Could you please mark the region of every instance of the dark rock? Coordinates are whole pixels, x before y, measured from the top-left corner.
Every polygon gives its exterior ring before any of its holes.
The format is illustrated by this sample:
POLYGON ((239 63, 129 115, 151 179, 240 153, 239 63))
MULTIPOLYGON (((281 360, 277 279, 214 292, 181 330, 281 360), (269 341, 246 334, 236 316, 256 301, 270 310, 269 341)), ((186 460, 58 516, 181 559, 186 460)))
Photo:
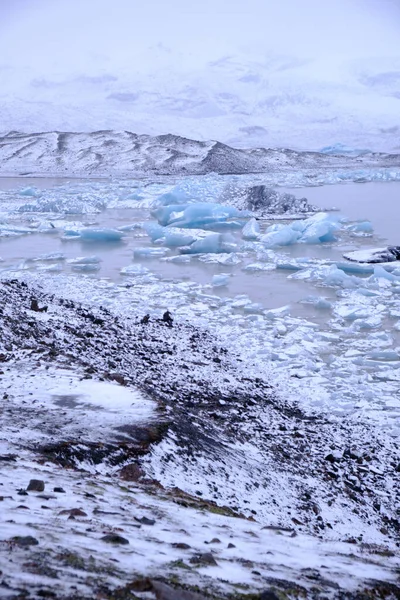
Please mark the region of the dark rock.
POLYGON ((154 525, 156 521, 148 518, 144 516, 140 518, 136 517, 134 517, 135 520, 140 523, 146 525, 150 525, 150 526, 154 525))
POLYGON ((17 493, 19 495, 24 496, 28 496, 28 495, 27 491, 23 489, 19 489, 17 493))
POLYGON ((131 481, 135 482, 140 480, 145 474, 139 465, 135 463, 130 464, 126 465, 119 471, 120 478, 126 481, 131 481))
POLYGON ((151 315, 147 314, 141 319, 140 323, 142 324, 146 324, 148 323, 150 319, 150 316, 151 315))
POLYGON ((189 544, 181 542, 177 543, 173 543, 172 545, 174 548, 186 550, 191 548, 191 546, 189 544))
POLYGON ((236 548, 236 547, 233 543, 229 543, 227 547, 229 549, 236 548))
POLYGON ((27 491, 32 491, 43 492, 45 488, 45 483, 41 480, 31 479, 27 488, 27 491))
POLYGON ((59 493, 65 493, 65 490, 61 487, 54 487, 53 490, 54 492, 59 493))
POLYGON ((117 534, 107 534, 101 538, 100 539, 105 542, 110 544, 121 545, 125 545, 129 544, 129 541, 125 538, 117 534))
POLYGON ((67 514, 71 517, 86 517, 87 515, 87 513, 82 510, 78 508, 73 508, 75 509, 66 509, 59 512, 59 515, 67 515, 67 514))
POLYGON ((218 564, 214 558, 214 557, 211 552, 206 552, 208 553, 201 553, 197 554, 190 558, 190 563, 200 565, 211 565, 215 566, 218 564))
POLYGON ((104 374, 104 378, 109 380, 110 381, 114 381, 120 384, 121 385, 126 386, 127 382, 125 378, 122 374, 114 372, 110 372, 112 373, 106 373, 104 374))
POLYGON ((18 545, 22 547, 27 547, 37 545, 39 544, 39 541, 35 538, 31 536, 16 536, 12 538, 11 537, 11 541, 18 545))
POLYGON ((163 314, 162 321, 164 322, 170 327, 172 327, 173 319, 170 312, 168 310, 163 314))
POLYGON ((39 307, 37 299, 33 298, 31 301, 30 309, 33 311, 38 312, 47 312, 48 308, 47 306, 39 307))
POLYGON ((259 597, 259 600, 279 600, 281 599, 280 595, 276 594, 274 590, 272 588, 262 592, 259 597))
POLYGON ((182 589, 177 589, 170 586, 164 583, 158 581, 152 580, 152 584, 157 600, 206 600, 206 597, 200 594, 186 590, 182 589))

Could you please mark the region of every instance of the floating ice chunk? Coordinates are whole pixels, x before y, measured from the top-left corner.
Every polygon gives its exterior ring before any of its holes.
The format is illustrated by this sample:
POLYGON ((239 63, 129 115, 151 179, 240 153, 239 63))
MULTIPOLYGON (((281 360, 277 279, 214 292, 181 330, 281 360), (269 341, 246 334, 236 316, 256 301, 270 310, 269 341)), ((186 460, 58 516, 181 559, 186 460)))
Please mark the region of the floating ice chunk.
POLYGON ((290 306, 288 305, 275 309, 264 310, 264 314, 267 318, 272 320, 277 318, 281 318, 286 316, 290 314, 290 306))
POLYGON ((330 215, 326 213, 319 213, 307 219, 296 221, 288 225, 278 224, 268 228, 267 233, 260 238, 262 243, 269 247, 292 245, 297 242, 311 244, 316 244, 335 241, 336 238, 334 234, 340 227, 338 217, 330 215))
POLYGON ((303 243, 314 244, 336 241, 334 233, 341 227, 337 216, 332 215, 325 213, 319 213, 305 220, 295 222, 291 225, 292 229, 301 233, 300 241, 303 243))
POLYGON ((67 258, 66 257, 63 253, 57 252, 52 252, 54 253, 43 254, 31 260, 34 262, 48 262, 59 261, 63 261, 67 258))
POLYGON ((385 361, 398 361, 400 360, 400 356, 398 352, 389 350, 384 351, 380 350, 374 350, 376 351, 372 351, 367 354, 367 358, 372 359, 370 360, 385 361))
POLYGON ((357 293, 358 293, 366 297, 375 297, 380 295, 380 293, 376 291, 370 289, 364 288, 360 287, 362 288, 358 288, 357 293))
POLYGON ((60 262, 55 264, 39 264, 37 268, 39 271, 52 272, 60 272, 63 270, 63 266, 60 262))
POLYGON ((337 286, 345 288, 353 288, 358 286, 363 280, 354 276, 347 275, 345 272, 340 269, 338 269, 336 265, 332 265, 329 269, 325 276, 324 283, 329 286, 337 286))
POLYGON ((353 223, 346 227, 346 229, 352 232, 356 233, 369 234, 373 233, 373 227, 370 221, 358 221, 360 222, 353 223))
POLYGON ((196 241, 187 248, 181 248, 180 252, 184 254, 213 253, 229 253, 236 249, 236 246, 234 242, 234 238, 229 234, 218 233, 214 233, 208 235, 202 239, 196 241))
POLYGON ((143 227, 151 239, 153 243, 161 244, 170 247, 177 247, 190 245, 198 239, 204 238, 207 234, 205 231, 198 229, 193 229, 189 230, 187 229, 169 226, 168 227, 164 227, 156 223, 148 223, 143 227))
POLYGON ((328 310, 332 308, 332 304, 330 301, 323 297, 315 296, 309 296, 302 300, 301 299, 301 303, 308 304, 312 305, 313 306, 318 309, 328 310))
POLYGON ((371 279, 384 279, 393 282, 400 281, 400 277, 396 277, 394 274, 390 273, 385 269, 381 266, 380 265, 374 267, 374 272, 372 277, 371 275, 371 279))
POLYGON ((100 264, 96 263, 78 263, 74 264, 72 263, 71 267, 74 271, 83 272, 95 272, 99 270, 100 268, 100 264))
POLYGON ((29 228, 17 226, 10 225, 6 223, 0 223, 0 237, 13 237, 25 235, 33 233, 33 230, 29 228))
POLYGON ((97 229, 86 229, 82 230, 80 236, 83 242, 103 242, 107 243, 114 242, 120 242, 124 236, 123 232, 117 230, 104 228, 97 229))
POLYGON ((19 195, 21 196, 30 197, 36 197, 40 196, 40 190, 34 187, 27 187, 19 191, 19 195))
POLYGON ((300 238, 300 234, 298 231, 294 231, 290 226, 284 226, 277 230, 267 232, 267 233, 260 237, 260 241, 268 248, 291 245, 297 242, 300 238))
POLYGON ((155 209, 151 211, 151 215, 158 220, 159 225, 163 226, 167 226, 170 222, 171 214, 175 213, 177 214, 181 213, 183 216, 183 212, 188 205, 186 204, 171 204, 173 205, 162 206, 155 209))
POLYGON ((134 264, 136 265, 131 265, 124 267, 120 270, 121 275, 134 277, 139 276, 146 275, 150 273, 149 269, 139 264, 134 264))
POLYGON ((239 228, 241 227, 240 223, 235 222, 227 225, 229 219, 236 217, 246 216, 247 214, 240 211, 234 207, 213 203, 193 203, 195 204, 176 205, 172 205, 160 207, 152 211, 152 215, 158 220, 159 224, 164 226, 171 225, 176 227, 191 228, 210 228, 219 224, 225 224, 226 227, 239 228))
POLYGON ((310 265, 318 266, 321 262, 317 262, 313 259, 306 257, 302 257, 289 261, 285 261, 279 260, 276 264, 276 269, 279 269, 293 271, 297 271, 301 270, 310 265))
POLYGON ((242 270, 248 272, 259 272, 273 270, 275 269, 275 264, 273 263, 264 263, 258 262, 256 263, 252 263, 245 266, 242 270))
POLYGON ((143 228, 143 223, 139 222, 135 223, 129 224, 122 226, 118 227, 118 231, 126 232, 138 230, 143 228))
POLYGON ((374 309, 368 307, 357 305, 341 305, 334 308, 334 315, 346 320, 366 319, 373 316, 374 309))
POLYGON ((342 270, 347 273, 366 274, 371 274, 375 271, 373 265, 367 263, 345 262, 337 262, 336 265, 338 269, 342 270))
POLYGON ((382 324, 382 319, 379 315, 375 315, 366 319, 356 319, 353 323, 352 328, 358 330, 370 330, 375 329, 381 326, 382 324))
POLYGON ((155 248, 151 247, 143 247, 141 248, 135 248, 133 251, 133 255, 134 259, 141 258, 154 258, 163 257, 169 252, 169 248, 159 247, 155 248))
POLYGON ((214 287, 218 287, 227 286, 231 277, 231 275, 226 273, 221 273, 213 276, 212 281, 212 286, 214 287))
POLYGON ((67 262, 70 264, 75 265, 82 265, 97 264, 101 262, 100 258, 96 256, 86 256, 82 257, 78 257, 73 259, 69 259, 67 262))
POLYGON ((178 255, 176 256, 161 258, 162 261, 167 262, 181 264, 186 264, 191 262, 191 258, 193 258, 189 255, 178 255))
POLYGON ((242 231, 242 237, 246 240, 255 240, 259 239, 260 235, 260 227, 256 219, 252 217, 249 221, 244 227, 242 231))
POLYGON ((243 260, 235 253, 228 253, 224 254, 211 254, 199 255, 198 258, 199 261, 211 264, 221 264, 227 266, 234 266, 240 264, 243 260))
POLYGON ((243 309, 244 312, 250 314, 261 314, 265 310, 263 305, 259 303, 250 303, 252 304, 247 304, 243 309))

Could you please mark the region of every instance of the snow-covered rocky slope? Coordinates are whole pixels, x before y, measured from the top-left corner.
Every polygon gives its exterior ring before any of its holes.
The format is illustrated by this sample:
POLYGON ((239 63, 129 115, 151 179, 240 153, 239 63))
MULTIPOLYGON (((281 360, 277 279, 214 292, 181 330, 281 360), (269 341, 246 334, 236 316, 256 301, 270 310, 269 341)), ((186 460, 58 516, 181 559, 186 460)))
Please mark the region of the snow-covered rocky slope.
POLYGON ((335 153, 300 152, 286 149, 237 149, 215 141, 204 142, 192 140, 170 134, 157 136, 141 135, 125 131, 98 131, 91 133, 51 132, 30 134, 11 132, 0 137, 0 175, 79 176, 132 176, 136 175, 205 174, 213 172, 221 174, 238 174, 297 169, 323 170, 333 168, 359 169, 369 167, 398 167, 400 163, 400 154, 373 153, 351 156, 341 153, 340 149, 335 153))
POLYGON ((57 598, 148 598, 194 600, 205 598, 323 598, 398 597, 399 489, 400 451, 396 440, 366 422, 305 411, 285 399, 271 385, 266 374, 249 359, 225 348, 215 334, 202 327, 176 319, 171 323, 152 317, 142 323, 142 313, 123 318, 106 309, 85 307, 67 298, 58 298, 18 280, 0 282, 0 366, 2 429, 0 438, 2 531, 0 542, 1 597, 13 598, 28 590, 32 599, 57 592, 57 598), (189 481, 193 496, 181 491, 189 481))

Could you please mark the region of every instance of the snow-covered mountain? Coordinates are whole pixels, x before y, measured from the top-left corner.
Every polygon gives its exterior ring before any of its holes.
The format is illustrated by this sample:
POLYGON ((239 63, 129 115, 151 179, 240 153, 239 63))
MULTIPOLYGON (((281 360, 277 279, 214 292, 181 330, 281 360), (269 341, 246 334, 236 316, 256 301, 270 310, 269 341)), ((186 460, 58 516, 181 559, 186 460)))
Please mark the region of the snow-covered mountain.
POLYGON ((12 132, 0 137, 0 175, 60 175, 73 176, 96 175, 100 176, 117 175, 149 175, 191 174, 200 175, 210 173, 233 174, 258 173, 294 169, 352 168, 357 169, 370 166, 388 167, 400 165, 400 155, 393 154, 363 153, 349 156, 343 148, 332 148, 323 153, 309 152, 298 152, 293 150, 257 148, 253 149, 239 149, 214 141, 197 141, 169 134, 157 136, 140 135, 126 131, 98 131, 91 133, 52 132, 27 134, 12 132))

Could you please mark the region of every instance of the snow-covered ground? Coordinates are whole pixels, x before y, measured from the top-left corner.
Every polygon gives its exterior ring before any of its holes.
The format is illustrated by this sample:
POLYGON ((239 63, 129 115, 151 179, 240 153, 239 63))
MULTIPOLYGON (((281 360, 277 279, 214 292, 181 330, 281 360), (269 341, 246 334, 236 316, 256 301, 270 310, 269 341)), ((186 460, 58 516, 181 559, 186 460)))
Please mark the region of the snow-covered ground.
MULTIPOLYGON (((7 595, 30 584, 35 593, 52 587, 56 575, 65 595, 75 583, 82 598, 107 585, 110 590, 143 576, 164 580, 169 585, 196 585, 218 598, 239 590, 253 592, 295 584, 294 594, 308 595, 312 586, 328 597, 363 589, 398 583, 396 555, 399 541, 399 304, 399 262, 372 264, 346 261, 342 254, 362 250, 364 259, 384 243, 368 219, 349 220, 337 212, 318 212, 317 203, 269 189, 267 185, 308 180, 305 172, 237 177, 210 176, 151 180, 76 181, 57 184, 15 182, 1 193, 1 367, 3 422, 1 446, 4 529, 1 557, 7 595), (112 532, 130 541, 107 552, 107 540, 99 540, 112 532), (45 482, 45 491, 19 495, 32 478, 45 482), (198 556, 212 550, 217 566, 198 556), (172 328, 161 317, 168 308, 173 318, 172 328), (62 510, 82 509, 70 521, 62 510), (156 521, 154 526, 134 520, 143 516, 156 521), (132 554, 137 560, 133 576, 128 570, 132 554), (94 583, 87 573, 95 571, 101 580, 94 583), (46 566, 39 556, 46 547, 46 566), (221 527, 232 539, 222 539, 221 527), (28 534, 40 543, 24 541, 28 534), (153 534, 139 535, 149 527, 153 534)), ((343 170, 321 173, 327 182, 338 181, 343 170)), ((373 179, 380 170, 363 168, 365 179, 373 179)), ((144 594, 157 593, 156 583, 147 582, 144 594)), ((382 191, 398 183, 381 183, 382 191)))

